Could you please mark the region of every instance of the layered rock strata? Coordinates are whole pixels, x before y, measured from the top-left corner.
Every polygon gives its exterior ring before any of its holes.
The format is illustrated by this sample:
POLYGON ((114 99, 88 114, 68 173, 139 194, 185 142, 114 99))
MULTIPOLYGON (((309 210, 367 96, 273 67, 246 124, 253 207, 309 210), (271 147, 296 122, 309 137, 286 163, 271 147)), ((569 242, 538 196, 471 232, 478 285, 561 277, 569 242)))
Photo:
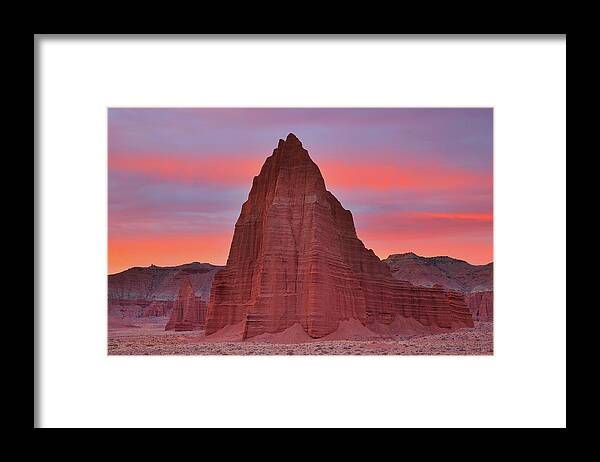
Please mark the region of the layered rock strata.
POLYGON ((244 329, 243 338, 250 338, 260 334, 281 332, 298 322, 312 338, 322 337, 334 331, 342 320, 357 319, 362 325, 391 324, 398 317, 413 318, 423 325, 451 329, 474 325, 462 294, 440 287, 422 288, 394 279, 390 270, 371 250, 366 248, 356 235, 352 216, 326 188, 319 169, 297 138, 291 133, 285 141, 281 140, 271 156, 267 158, 258 176, 254 178, 251 190, 237 221, 226 267, 215 275, 207 314, 206 331, 208 335, 226 326, 243 323, 244 329))
POLYGON ((177 266, 163 267, 152 265, 148 267, 134 267, 117 274, 108 276, 108 301, 109 315, 123 318, 160 317, 169 316, 173 308, 173 304, 181 287, 182 281, 189 280, 196 296, 208 301, 214 274, 222 267, 205 263, 194 262, 177 266))
POLYGON ((394 277, 400 280, 404 280, 416 285, 428 287, 438 285, 462 292, 465 296, 466 301, 474 320, 488 322, 493 320, 493 263, 482 265, 473 265, 465 261, 445 256, 423 257, 410 252, 401 254, 394 254, 383 260, 390 268, 394 277))
POLYGON ((206 304, 201 298, 194 295, 194 290, 190 281, 186 279, 182 283, 177 298, 174 303, 170 318, 164 330, 187 331, 201 329, 204 327, 206 312, 206 304))
POLYGON ((411 253, 393 254, 383 260, 390 268, 394 277, 400 280, 406 280, 416 285, 429 287, 438 284, 448 288, 466 293, 474 291, 488 291, 493 289, 493 263, 482 265, 473 265, 465 261, 446 256, 424 257, 411 253))
POLYGON ((479 292, 472 292, 466 295, 465 299, 474 320, 485 322, 493 322, 493 291, 481 291, 479 292))

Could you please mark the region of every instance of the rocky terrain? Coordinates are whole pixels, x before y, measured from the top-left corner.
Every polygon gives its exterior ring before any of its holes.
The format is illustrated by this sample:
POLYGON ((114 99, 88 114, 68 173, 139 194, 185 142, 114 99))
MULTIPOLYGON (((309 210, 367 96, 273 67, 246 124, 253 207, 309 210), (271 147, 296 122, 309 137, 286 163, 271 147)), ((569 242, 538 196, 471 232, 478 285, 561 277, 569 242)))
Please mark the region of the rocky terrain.
POLYGON ((164 330, 161 323, 153 319, 139 319, 142 324, 136 327, 118 327, 109 331, 108 348, 108 355, 493 355, 493 323, 475 322, 474 327, 436 334, 417 334, 393 337, 378 336, 373 332, 368 338, 358 339, 325 338, 319 339, 307 338, 306 334, 301 328, 285 334, 288 338, 283 340, 275 334, 268 339, 257 337, 243 341, 228 340, 227 332, 219 339, 208 339, 202 331, 177 332, 164 330))
POLYGON ((251 190, 237 221, 226 267, 215 275, 206 320, 206 333, 211 334, 230 325, 242 323, 244 339, 267 333, 281 332, 297 324, 312 338, 323 337, 337 330, 341 321, 353 319, 364 325, 394 325, 397 316, 418 321, 419 329, 434 331, 438 328, 454 329, 473 326, 473 320, 461 293, 438 286, 423 288, 395 279, 387 266, 358 239, 351 214, 326 188, 319 169, 295 135, 289 134, 265 161, 258 176, 254 178, 251 190))
POLYGON ((467 293, 475 291, 488 291, 493 289, 493 263, 482 265, 473 265, 465 261, 445 256, 423 257, 410 252, 401 254, 394 254, 383 260, 390 268, 394 277, 400 280, 405 280, 420 286, 429 287, 439 284, 445 287, 467 293))
POLYGON ((153 265, 146 267, 134 267, 122 272, 108 276, 108 303, 109 323, 121 323, 120 319, 131 319, 146 317, 161 317, 170 315, 183 281, 189 281, 193 290, 193 295, 206 303, 209 299, 214 274, 222 267, 205 263, 195 262, 171 267, 161 267, 153 265))
POLYGON ((431 287, 438 285, 461 292, 465 295, 466 302, 475 320, 488 322, 493 320, 493 263, 482 265, 473 265, 465 261, 445 256, 423 257, 410 252, 401 254, 394 254, 383 260, 390 268, 394 277, 399 280, 407 281, 413 284, 425 287, 431 287))
POLYGON ((466 302, 472 314, 474 320, 488 322, 493 322, 493 291, 480 291, 478 292, 472 292, 465 295, 466 302))

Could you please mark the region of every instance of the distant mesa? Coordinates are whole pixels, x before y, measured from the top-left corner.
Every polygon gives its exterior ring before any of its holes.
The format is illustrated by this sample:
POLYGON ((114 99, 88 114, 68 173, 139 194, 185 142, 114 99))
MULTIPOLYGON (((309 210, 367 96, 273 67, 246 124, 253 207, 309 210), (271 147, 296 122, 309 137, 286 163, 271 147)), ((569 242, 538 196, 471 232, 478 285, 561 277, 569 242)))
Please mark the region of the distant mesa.
POLYGON ((298 138, 291 132, 265 161, 258 176, 254 178, 251 190, 236 223, 227 265, 214 275, 206 319, 206 333, 210 335, 226 327, 241 326, 243 339, 281 332, 297 324, 312 338, 321 338, 336 331, 342 321, 354 320, 371 329, 404 330, 408 329, 437 331, 473 326, 473 320, 462 293, 443 287, 418 287, 393 277, 389 267, 384 263, 357 238, 351 212, 343 208, 338 200, 327 190, 321 173, 298 138))
POLYGON ((424 257, 409 252, 400 254, 393 254, 383 260, 390 268, 395 278, 405 280, 417 285, 430 287, 436 284, 463 292, 489 290, 493 290, 493 263, 482 265, 473 265, 465 261, 446 256, 424 257))
POLYGON ((438 286, 459 291, 463 293, 474 320, 488 322, 493 320, 493 263, 482 265, 473 265, 465 261, 446 256, 424 257, 409 252, 400 254, 394 254, 383 260, 390 268, 394 277, 399 280, 406 281, 418 286, 431 287, 438 286))
POLYGON ((194 296, 199 297, 206 303, 210 296, 210 292, 214 275, 222 267, 206 263, 195 262, 181 265, 162 267, 154 265, 146 267, 134 267, 119 273, 108 276, 108 307, 110 319, 121 318, 153 318, 170 317, 176 300, 184 281, 189 281, 193 289, 194 296))

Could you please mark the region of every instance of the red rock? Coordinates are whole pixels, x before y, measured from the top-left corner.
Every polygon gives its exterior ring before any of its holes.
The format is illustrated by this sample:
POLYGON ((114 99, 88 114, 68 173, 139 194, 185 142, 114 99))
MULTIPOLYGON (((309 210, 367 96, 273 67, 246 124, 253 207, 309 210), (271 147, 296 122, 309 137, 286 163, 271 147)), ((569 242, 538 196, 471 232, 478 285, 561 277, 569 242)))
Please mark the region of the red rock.
POLYGON ((404 280, 416 285, 428 287, 435 286, 458 290, 465 294, 466 301, 475 320, 484 321, 493 321, 493 263, 482 265, 472 265, 465 261, 445 256, 429 257, 422 257, 411 252, 402 254, 394 254, 383 260, 390 268, 394 277, 400 280, 404 280))
POLYGON ((389 266, 394 277, 400 280, 404 280, 416 285, 430 287, 436 284, 465 293, 476 291, 493 290, 493 263, 482 265, 473 265, 465 261, 445 256, 423 257, 410 252, 401 254, 393 254, 383 261, 389 266))
POLYGON ((485 322, 489 322, 493 321, 493 291, 482 291, 480 292, 473 292, 466 295, 466 301, 474 320, 485 322))
POLYGON ((197 295, 208 300, 214 274, 222 267, 205 263, 196 262, 170 267, 161 267, 153 265, 146 267, 134 267, 119 273, 108 276, 108 300, 145 300, 149 302, 156 300, 175 300, 179 290, 182 280, 189 279, 197 295))
POLYGON ((160 317, 170 315, 172 311, 174 302, 170 300, 153 300, 148 306, 144 308, 143 315, 145 317, 160 317))
POLYGON ((122 329, 139 328, 139 326, 133 323, 131 319, 127 317, 109 316, 108 319, 108 329, 122 329))
POLYGON ((172 309, 173 301, 167 300, 155 300, 151 301, 144 299, 128 299, 112 298, 114 299, 109 299, 108 308, 109 315, 113 316, 130 318, 153 317, 160 317, 169 315, 172 309))
POLYGON ((135 318, 140 317, 162 317, 170 315, 173 305, 181 286, 182 281, 189 280, 193 286, 195 295, 201 297, 205 300, 209 299, 212 282, 214 275, 221 267, 205 263, 194 262, 172 267, 161 267, 153 265, 146 267, 134 267, 119 273, 108 276, 108 296, 109 312, 121 317, 135 318))
POLYGON ((320 171, 298 139, 291 133, 285 141, 280 140, 278 146, 266 160, 258 176, 254 178, 251 190, 237 221, 226 267, 214 276, 207 316, 206 333, 211 334, 227 326, 242 324, 244 339, 262 334, 282 332, 297 323, 313 338, 322 337, 335 331, 343 320, 357 320, 364 326, 375 324, 391 325, 397 316, 415 319, 425 327, 452 329, 474 324, 461 294, 441 288, 421 288, 395 279, 387 265, 381 262, 372 250, 366 248, 356 235, 352 216, 326 188, 320 171))
POLYGON ((194 295, 194 290, 189 279, 185 279, 182 283, 169 320, 164 330, 186 331, 204 328, 206 312, 206 303, 201 298, 194 295))
POLYGON ((147 301, 143 300, 129 299, 131 300, 110 300, 108 307, 108 312, 109 316, 124 318, 136 318, 143 317, 144 310, 148 303, 147 301))

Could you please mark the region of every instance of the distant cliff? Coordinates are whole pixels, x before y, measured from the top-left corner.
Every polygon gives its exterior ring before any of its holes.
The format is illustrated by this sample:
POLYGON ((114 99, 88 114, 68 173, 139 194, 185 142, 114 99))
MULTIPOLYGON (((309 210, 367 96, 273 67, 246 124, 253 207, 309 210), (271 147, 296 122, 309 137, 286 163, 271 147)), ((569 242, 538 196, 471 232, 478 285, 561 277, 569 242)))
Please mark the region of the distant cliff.
POLYGON ((482 265, 473 265, 465 261, 445 256, 423 257, 410 252, 399 254, 393 254, 383 261, 388 264, 394 277, 420 286, 431 287, 438 284, 448 288, 460 291, 465 294, 466 301, 475 320, 488 321, 493 320, 493 263, 482 265))

